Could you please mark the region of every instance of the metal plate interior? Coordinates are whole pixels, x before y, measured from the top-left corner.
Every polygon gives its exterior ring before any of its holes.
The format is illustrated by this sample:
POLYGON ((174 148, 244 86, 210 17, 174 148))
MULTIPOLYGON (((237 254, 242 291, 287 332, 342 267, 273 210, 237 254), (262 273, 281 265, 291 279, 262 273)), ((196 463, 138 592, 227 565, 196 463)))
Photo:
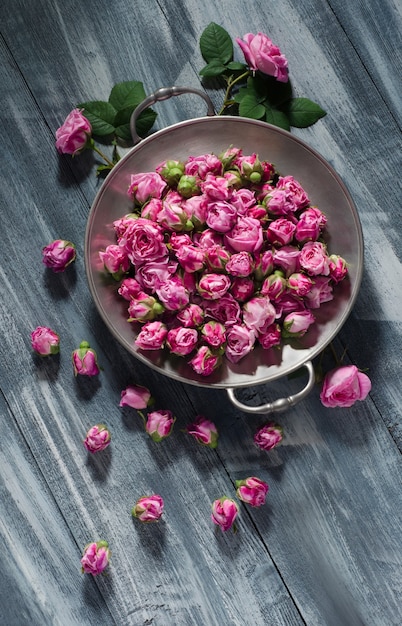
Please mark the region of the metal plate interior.
POLYGON ((85 264, 90 290, 99 313, 114 336, 127 350, 147 365, 172 378, 192 384, 222 388, 244 387, 274 380, 292 372, 317 355, 337 334, 347 318, 354 304, 361 282, 363 259, 363 241, 360 221, 354 204, 343 182, 326 160, 304 142, 280 128, 250 119, 230 116, 223 117, 215 116, 184 121, 159 131, 144 140, 123 157, 110 173, 96 196, 89 215, 85 237, 85 264), (208 377, 198 376, 183 358, 171 354, 166 350, 141 352, 134 346, 135 334, 133 325, 127 322, 127 304, 117 293, 118 284, 106 277, 98 252, 116 241, 112 222, 131 211, 132 203, 127 194, 131 174, 154 170, 157 165, 167 159, 185 160, 189 156, 212 152, 218 154, 230 146, 242 147, 244 154, 257 153, 260 158, 272 162, 281 175, 293 175, 307 191, 312 205, 319 207, 327 215, 327 243, 329 252, 339 254, 348 261, 349 277, 335 287, 333 300, 314 311, 317 321, 303 338, 284 345, 280 350, 256 348, 236 365, 225 360, 221 368, 208 377))

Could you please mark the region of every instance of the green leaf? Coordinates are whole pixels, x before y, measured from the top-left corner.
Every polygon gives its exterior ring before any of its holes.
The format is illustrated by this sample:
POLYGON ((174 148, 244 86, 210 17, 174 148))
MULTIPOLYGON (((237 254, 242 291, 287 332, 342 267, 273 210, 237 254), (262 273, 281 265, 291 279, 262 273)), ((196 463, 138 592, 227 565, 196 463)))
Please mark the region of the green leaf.
POLYGON ((199 73, 201 76, 208 77, 215 77, 225 73, 226 69, 225 65, 223 65, 218 59, 214 59, 203 68, 199 73))
POLYGON ((233 56, 233 44, 230 36, 225 29, 213 22, 211 22, 205 29, 201 35, 200 40, 200 47, 201 53, 206 62, 209 63, 213 60, 219 60, 222 64, 226 64, 232 60, 233 56))
POLYGON ((306 98, 294 98, 289 101, 284 109, 289 119, 291 126, 302 128, 310 126, 317 122, 321 118, 327 114, 319 105, 306 98))
POLYGON ((136 81, 127 81, 116 84, 112 89, 109 98, 109 103, 118 111, 126 109, 130 107, 133 109, 144 100, 146 96, 142 82, 136 81))
POLYGON ((279 127, 285 130, 290 131, 290 127, 291 125, 289 119, 286 114, 282 111, 270 106, 267 102, 265 105, 265 120, 266 122, 279 127))
POLYGON ((247 66, 243 63, 232 61, 227 64, 227 69, 231 71, 237 71, 244 72, 247 70, 247 66))
POLYGON ((264 75, 258 72, 251 80, 254 88, 259 94, 263 95, 269 100, 270 104, 277 107, 289 100, 292 96, 292 88, 290 80, 285 83, 278 81, 273 77, 264 75))
POLYGON ((239 106, 239 115, 245 117, 255 119, 262 119, 265 115, 265 109, 264 105, 260 103, 253 93, 249 91, 242 99, 239 106))
POLYGON ((102 101, 91 101, 84 103, 78 104, 77 108, 83 109, 84 116, 88 119, 92 126, 92 134, 99 137, 105 137, 114 134, 115 131, 114 120, 116 114, 116 110, 110 103, 102 101))
MULTIPOLYGON (((117 112, 115 119, 115 124, 116 128, 115 130, 116 136, 125 141, 130 142, 132 139, 130 128, 130 121, 133 110, 130 106, 129 108, 117 112)), ((144 137, 152 127, 155 121, 157 114, 152 109, 148 108, 143 111, 137 119, 136 126, 137 133, 140 137, 144 137)))

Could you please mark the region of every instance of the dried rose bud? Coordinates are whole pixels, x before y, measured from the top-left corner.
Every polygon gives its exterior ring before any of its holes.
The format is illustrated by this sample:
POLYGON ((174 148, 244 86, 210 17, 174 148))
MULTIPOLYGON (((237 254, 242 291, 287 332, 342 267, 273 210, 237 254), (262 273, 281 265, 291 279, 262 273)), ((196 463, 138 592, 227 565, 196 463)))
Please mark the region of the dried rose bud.
POLYGON ((111 436, 110 432, 107 427, 103 424, 97 424, 88 430, 86 437, 83 443, 85 447, 89 452, 94 453, 104 450, 109 445, 111 440, 111 436))
POLYGON ((97 575, 101 574, 109 564, 111 553, 108 546, 108 542, 102 540, 97 542, 93 542, 85 546, 81 560, 82 573, 97 575))
POLYGON ((76 252, 75 245, 69 241, 58 239, 60 240, 55 240, 42 249, 43 261, 44 264, 55 272, 63 272, 69 265, 75 261, 76 257, 76 252))
POLYGON ((215 525, 219 525, 223 531, 229 530, 233 525, 238 514, 238 506, 233 500, 228 498, 225 496, 221 498, 214 501, 212 505, 212 511, 211 518, 215 525))
POLYGON ((98 365, 96 352, 89 347, 89 343, 85 341, 82 341, 79 348, 73 351, 72 356, 73 367, 75 376, 79 375, 84 375, 91 376, 99 374, 100 370, 98 365))
POLYGON ((186 432, 191 435, 200 443, 211 448, 216 448, 218 444, 218 432, 216 427, 214 423, 206 419, 204 416, 200 415, 196 419, 192 424, 187 425, 186 432))
POLYGON ((145 409, 153 404, 154 400, 151 395, 150 391, 146 388, 138 385, 131 385, 121 392, 121 398, 119 406, 121 407, 125 406, 129 406, 137 410, 145 409))
POLYGON ((82 109, 75 108, 71 111, 65 120, 62 126, 56 130, 56 148, 60 154, 66 154, 75 155, 87 147, 92 130, 91 124, 88 120, 82 113, 82 109))
POLYGON ((262 427, 258 430, 254 437, 254 442, 257 446, 263 450, 268 451, 275 447, 282 441, 283 437, 283 428, 278 424, 273 423, 275 422, 270 422, 262 427))
POLYGON ((132 516, 138 519, 143 522, 150 522, 157 521, 161 516, 163 512, 164 507, 164 503, 163 498, 159 495, 154 494, 149 496, 144 496, 138 499, 135 505, 132 510, 132 516))
POLYGON ((249 477, 243 480, 238 480, 235 482, 236 488, 236 493, 239 499, 253 507, 258 507, 264 505, 269 488, 268 484, 256 477, 249 477))
POLYGON ((176 419, 170 410, 159 410, 148 413, 147 419, 145 427, 146 432, 150 435, 154 442, 159 442, 171 434, 176 419))
POLYGON ((34 351, 41 356, 46 356, 58 354, 60 349, 60 339, 58 334, 48 327, 38 326, 31 334, 31 344, 34 351))

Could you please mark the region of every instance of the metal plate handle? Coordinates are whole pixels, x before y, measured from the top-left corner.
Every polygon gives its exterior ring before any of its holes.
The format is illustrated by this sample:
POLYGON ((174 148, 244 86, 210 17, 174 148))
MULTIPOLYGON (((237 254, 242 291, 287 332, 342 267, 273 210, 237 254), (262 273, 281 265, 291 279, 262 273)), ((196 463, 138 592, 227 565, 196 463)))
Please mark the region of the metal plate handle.
POLYGON ((136 122, 139 116, 144 110, 157 102, 165 100, 172 97, 188 93, 194 93, 204 99, 208 106, 207 111, 207 116, 215 116, 215 110, 212 101, 206 93, 198 89, 183 87, 174 86, 170 87, 164 87, 157 90, 142 101, 133 112, 130 121, 130 129, 134 145, 140 142, 142 138, 138 134, 136 130, 136 122))
POLYGON ((258 406, 249 406, 244 404, 237 399, 233 388, 227 389, 227 393, 231 401, 236 407, 245 412, 255 414, 260 414, 280 412, 285 410, 293 406, 306 397, 313 387, 315 382, 315 375, 312 363, 313 362, 309 361, 302 365, 307 369, 309 378, 307 383, 303 389, 297 393, 285 398, 280 398, 272 402, 258 406))

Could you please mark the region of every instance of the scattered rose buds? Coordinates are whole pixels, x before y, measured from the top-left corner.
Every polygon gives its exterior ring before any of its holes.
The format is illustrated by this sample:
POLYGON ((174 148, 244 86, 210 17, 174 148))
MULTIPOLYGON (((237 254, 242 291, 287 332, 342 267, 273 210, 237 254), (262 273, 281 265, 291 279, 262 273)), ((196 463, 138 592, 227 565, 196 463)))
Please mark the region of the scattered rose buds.
POLYGON ((62 126, 56 130, 56 148, 60 154, 66 154, 75 155, 85 148, 92 131, 91 125, 87 118, 82 114, 82 110, 76 108, 71 111, 65 120, 62 126))
POLYGON ((236 486, 236 494, 240 500, 254 507, 258 507, 265 504, 266 496, 269 490, 268 484, 256 477, 249 477, 243 480, 237 480, 235 484, 236 486))
POLYGON ((83 442, 85 447, 89 452, 94 453, 104 450, 110 444, 111 438, 111 434, 107 427, 103 424, 97 424, 89 429, 83 442))
POLYGON ((349 365, 336 368, 326 374, 323 383, 320 398, 323 405, 330 408, 337 407, 349 407, 359 400, 364 400, 367 396, 371 389, 371 381, 367 375, 359 371, 355 365, 349 365))
POLYGON ((262 427, 258 430, 254 437, 254 442, 259 448, 263 450, 268 451, 275 447, 282 441, 283 437, 283 430, 281 426, 273 422, 270 422, 262 427))
POLYGON ((211 448, 216 448, 218 444, 218 432, 217 428, 214 423, 205 418, 205 417, 201 415, 196 418, 194 422, 186 426, 186 432, 192 436, 200 443, 211 448))
POLYGON ((97 361, 97 356, 95 351, 91 349, 88 342, 82 341, 78 349, 74 350, 72 354, 72 361, 75 376, 80 375, 93 376, 99 374, 100 370, 97 361))
POLYGON ((52 269, 55 273, 63 272, 69 265, 75 261, 76 257, 76 252, 75 245, 71 242, 66 240, 58 239, 45 246, 42 250, 43 262, 48 268, 52 269))
POLYGON ((212 505, 212 511, 211 518, 215 525, 220 526, 223 531, 229 530, 234 524, 236 518, 238 514, 238 506, 235 501, 225 496, 221 498, 214 501, 212 505))
POLYGON ((159 442, 169 436, 171 433, 176 419, 170 410, 159 410, 148 413, 145 428, 146 431, 155 442, 159 442))
POLYGON ((121 392, 121 399, 119 405, 120 407, 127 406, 131 407, 137 410, 144 409, 152 405, 154 401, 149 390, 145 387, 138 385, 131 385, 121 392))
POLYGON ((164 503, 163 499, 160 495, 154 494, 149 496, 144 496, 138 499, 135 505, 132 510, 132 516, 138 519, 143 522, 151 522, 159 520, 162 515, 164 507, 164 503))
POLYGON ((48 327, 42 326, 38 326, 31 334, 31 344, 34 351, 41 356, 46 356, 58 354, 60 350, 60 339, 58 334, 48 327))
POLYGON ((97 542, 93 542, 85 546, 81 560, 82 573, 97 575, 101 574, 109 564, 111 553, 108 546, 108 542, 102 540, 97 542))

